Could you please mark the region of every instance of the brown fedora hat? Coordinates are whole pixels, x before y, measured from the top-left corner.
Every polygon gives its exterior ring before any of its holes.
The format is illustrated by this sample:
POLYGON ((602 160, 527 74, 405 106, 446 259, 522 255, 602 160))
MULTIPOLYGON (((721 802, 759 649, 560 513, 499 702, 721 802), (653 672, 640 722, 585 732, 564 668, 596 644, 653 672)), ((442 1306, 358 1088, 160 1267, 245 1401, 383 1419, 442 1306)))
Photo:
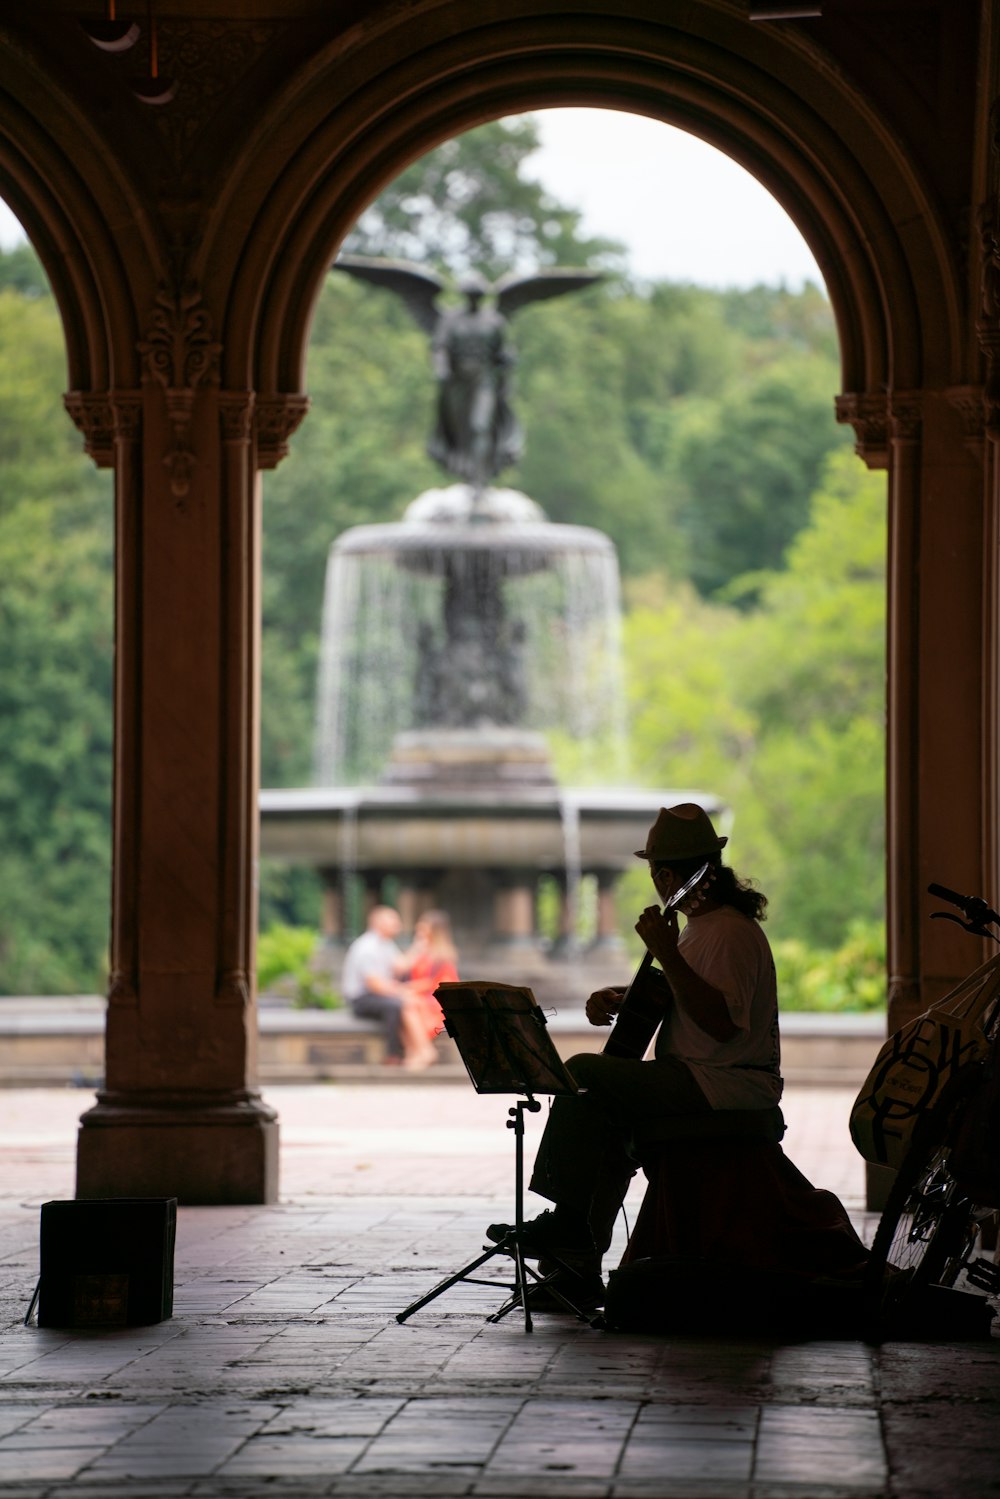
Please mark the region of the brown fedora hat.
POLYGON ((729 839, 717 835, 708 815, 700 805, 693 803, 684 803, 671 808, 661 808, 648 834, 645 849, 635 851, 636 856, 652 863, 667 863, 705 856, 720 851, 729 839))

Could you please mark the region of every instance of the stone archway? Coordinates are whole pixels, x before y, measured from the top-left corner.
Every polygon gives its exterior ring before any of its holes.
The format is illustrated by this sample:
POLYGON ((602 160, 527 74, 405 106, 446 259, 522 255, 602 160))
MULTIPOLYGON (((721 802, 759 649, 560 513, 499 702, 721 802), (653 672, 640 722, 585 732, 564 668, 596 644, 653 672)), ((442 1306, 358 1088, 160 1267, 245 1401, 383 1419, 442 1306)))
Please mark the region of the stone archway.
POLYGON ((365 204, 404 164, 449 135, 511 109, 585 103, 646 113, 697 133, 753 171, 790 213, 817 257, 834 305, 841 342, 843 381, 837 415, 854 426, 860 453, 871 466, 888 469, 891 558, 888 804, 891 1002, 894 1023, 923 1007, 969 960, 949 932, 925 927, 921 893, 938 868, 964 866, 970 887, 987 886, 997 857, 977 793, 953 808, 947 829, 935 830, 932 786, 984 786, 992 783, 993 640, 987 626, 996 582, 966 572, 986 517, 976 352, 970 349, 966 271, 954 237, 897 138, 864 98, 823 67, 799 35, 748 32, 743 19, 706 6, 700 34, 697 19, 622 22, 595 5, 572 33, 563 15, 526 4, 523 17, 480 27, 473 39, 449 29, 444 7, 438 32, 414 55, 406 28, 379 32, 374 75, 341 106, 329 137, 316 123, 262 209, 259 257, 250 256, 232 294, 237 322, 269 330, 246 359, 259 390, 299 387, 312 302, 335 247, 365 204), (966 680, 945 713, 959 733, 940 732, 941 702, 950 691, 934 665, 942 654, 978 663, 987 652, 973 693, 966 680), (965 534, 956 541, 954 521, 933 498, 943 482, 955 497, 965 534), (929 547, 937 565, 930 572, 920 564, 929 547))
MULTIPOLYGON (((920 1007, 969 962, 967 951, 939 925, 925 932, 919 897, 929 878, 988 887, 998 856, 984 813, 996 802, 996 564, 981 561, 995 524, 982 437, 982 389, 969 268, 918 151, 908 152, 869 94, 805 28, 753 26, 738 0, 635 0, 626 16, 609 0, 517 0, 481 11, 459 0, 373 5, 365 19, 344 28, 321 7, 307 22, 277 0, 271 6, 221 6, 217 17, 165 6, 161 41, 188 70, 188 96, 156 114, 137 104, 111 62, 97 74, 66 3, 5 21, 0 37, 0 162, 5 194, 38 246, 64 315, 72 411, 97 462, 116 467, 118 613, 112 975, 107 1037, 108 1087, 81 1126, 78 1187, 82 1195, 175 1193, 187 1201, 264 1201, 276 1193, 276 1124, 253 1087, 253 961, 260 470, 278 463, 307 404, 302 377, 311 311, 332 253, 361 208, 409 161, 448 136, 488 118, 550 104, 591 104, 649 114, 701 134, 758 175, 797 222, 824 272, 840 330, 843 376, 839 414, 854 425, 862 455, 890 472, 889 933, 894 1019, 920 1007)), ((988 191, 983 149, 961 161, 970 203, 988 191)))

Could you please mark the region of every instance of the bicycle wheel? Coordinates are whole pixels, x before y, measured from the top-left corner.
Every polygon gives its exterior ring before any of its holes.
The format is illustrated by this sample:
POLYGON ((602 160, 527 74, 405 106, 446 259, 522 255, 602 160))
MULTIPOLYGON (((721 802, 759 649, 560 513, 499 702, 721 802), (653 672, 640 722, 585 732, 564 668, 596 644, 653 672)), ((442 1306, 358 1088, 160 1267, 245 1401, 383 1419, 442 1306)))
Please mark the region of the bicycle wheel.
POLYGON ((973 1205, 948 1170, 948 1147, 939 1145, 913 1147, 902 1165, 879 1224, 866 1273, 865 1289, 875 1318, 882 1328, 902 1318, 923 1287, 934 1285, 954 1286, 972 1251, 977 1231, 973 1205))

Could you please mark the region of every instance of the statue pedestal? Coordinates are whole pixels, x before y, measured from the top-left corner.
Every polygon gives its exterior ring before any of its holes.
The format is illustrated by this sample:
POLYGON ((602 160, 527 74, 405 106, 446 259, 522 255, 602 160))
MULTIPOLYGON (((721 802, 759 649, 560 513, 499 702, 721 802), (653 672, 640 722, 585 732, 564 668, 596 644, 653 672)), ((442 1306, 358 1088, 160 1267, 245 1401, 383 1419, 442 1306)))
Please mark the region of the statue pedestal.
POLYGON ((506 794, 532 787, 554 793, 556 781, 543 735, 515 728, 485 726, 481 728, 411 730, 395 736, 391 758, 381 780, 384 785, 413 787, 432 795, 436 792, 452 797, 464 791, 495 794, 501 802, 506 794))

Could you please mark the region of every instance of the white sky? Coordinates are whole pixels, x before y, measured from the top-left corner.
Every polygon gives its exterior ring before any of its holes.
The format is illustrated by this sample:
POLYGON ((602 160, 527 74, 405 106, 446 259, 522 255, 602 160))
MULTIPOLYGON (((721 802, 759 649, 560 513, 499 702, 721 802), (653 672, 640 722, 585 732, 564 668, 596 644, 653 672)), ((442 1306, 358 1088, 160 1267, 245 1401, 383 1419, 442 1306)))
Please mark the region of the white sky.
POLYGON ((713 147, 680 130, 645 117, 592 109, 562 109, 536 112, 543 147, 527 164, 528 174, 543 182, 558 200, 582 210, 585 232, 623 241, 629 248, 632 272, 641 278, 686 281, 712 286, 738 286, 784 282, 795 289, 808 279, 822 286, 821 274, 804 240, 783 209, 748 172, 713 147))
MULTIPOLYGON (((714 286, 745 286, 760 282, 798 287, 807 279, 822 284, 816 264, 792 221, 752 176, 714 148, 677 129, 642 117, 589 108, 538 111, 542 148, 528 163, 528 173, 542 181, 556 199, 582 211, 585 232, 623 241, 629 249, 631 269, 639 278, 687 281, 714 286)), ((0 243, 7 248, 25 237, 17 220, 0 202, 0 243)))

